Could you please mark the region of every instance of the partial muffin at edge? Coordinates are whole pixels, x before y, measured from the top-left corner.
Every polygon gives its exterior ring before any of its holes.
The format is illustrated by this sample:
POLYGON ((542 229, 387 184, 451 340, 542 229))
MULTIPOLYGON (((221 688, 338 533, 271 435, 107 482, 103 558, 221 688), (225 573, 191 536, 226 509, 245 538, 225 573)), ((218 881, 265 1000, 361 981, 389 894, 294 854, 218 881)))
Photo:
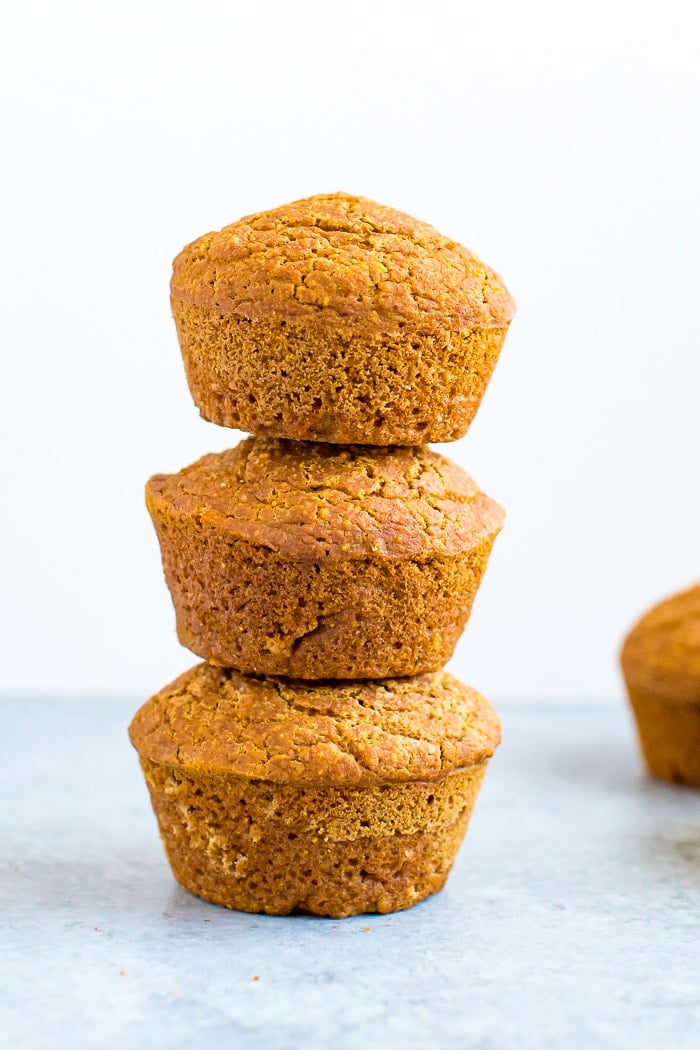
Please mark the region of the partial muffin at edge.
POLYGON ((621 664, 637 725, 644 758, 651 774, 668 781, 700 788, 700 584, 662 601, 644 615, 627 636, 621 652, 621 664))
POLYGON ((176 879, 195 896, 238 910, 282 915, 298 911, 338 918, 363 912, 387 912, 407 908, 443 886, 464 834, 488 762, 501 738, 498 718, 487 700, 445 672, 383 682, 307 683, 246 676, 203 663, 190 670, 147 702, 136 714, 128 732, 139 755, 167 855, 176 879))
POLYGON ((254 433, 301 440, 382 445, 448 441, 463 436, 476 413, 499 356, 515 306, 500 277, 471 252, 438 232, 434 227, 364 198, 339 193, 315 196, 245 218, 192 242, 175 258, 171 283, 171 302, 190 390, 204 419, 254 433))
POLYGON ((146 499, 160 543, 166 580, 173 598, 179 640, 203 659, 245 672, 305 678, 376 678, 438 670, 449 658, 467 620, 495 538, 502 525, 503 511, 457 465, 427 448, 344 447, 250 437, 230 451, 208 455, 175 475, 156 475, 147 484, 146 499))

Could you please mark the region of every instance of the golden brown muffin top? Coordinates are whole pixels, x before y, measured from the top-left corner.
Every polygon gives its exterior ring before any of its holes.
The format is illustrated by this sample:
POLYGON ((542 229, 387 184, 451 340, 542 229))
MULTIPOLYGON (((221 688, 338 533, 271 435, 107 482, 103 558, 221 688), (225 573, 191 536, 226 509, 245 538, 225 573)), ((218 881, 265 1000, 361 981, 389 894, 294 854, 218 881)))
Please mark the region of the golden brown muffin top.
POLYGON ((465 248, 440 234, 436 229, 405 214, 364 198, 337 193, 315 196, 247 217, 218 231, 204 235, 183 249, 174 261, 171 288, 172 298, 251 321, 262 319, 274 324, 298 323, 312 328, 330 326, 356 336, 376 337, 380 333, 426 334, 507 326, 516 307, 500 277, 465 248))
POLYGON ((206 456, 177 474, 152 476, 145 490, 150 513, 185 518, 227 531, 235 538, 259 544, 281 553, 316 561, 329 558, 347 559, 377 556, 396 558, 434 553, 455 554, 472 548, 484 535, 499 532, 505 515, 501 507, 478 489, 474 481, 451 461, 425 447, 340 446, 251 436, 231 450, 206 456))
POLYGON ((313 683, 246 676, 202 662, 150 699, 136 714, 130 727, 130 738, 141 757, 202 774, 224 773, 281 783, 357 787, 408 781, 433 781, 462 768, 487 761, 500 741, 500 723, 489 701, 445 672, 384 681, 313 683))
POLYGON ((624 643, 621 655, 622 668, 629 687, 642 689, 661 698, 683 702, 700 703, 700 584, 665 600, 647 612, 631 631, 624 643))

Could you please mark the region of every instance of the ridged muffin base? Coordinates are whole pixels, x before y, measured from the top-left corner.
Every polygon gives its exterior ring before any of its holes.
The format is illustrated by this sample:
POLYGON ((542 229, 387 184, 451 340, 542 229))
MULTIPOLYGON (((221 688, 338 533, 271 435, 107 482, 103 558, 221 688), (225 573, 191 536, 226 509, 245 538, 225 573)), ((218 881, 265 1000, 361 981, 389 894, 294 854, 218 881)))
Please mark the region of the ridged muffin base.
POLYGON ((144 758, 140 759, 165 848, 175 878, 188 892, 216 904, 241 911, 283 915, 300 912, 337 919, 361 913, 385 913, 405 909, 443 888, 466 830, 486 768, 486 762, 448 775, 436 782, 411 782, 370 788, 294 787, 226 775, 196 775, 144 758))
POLYGON ((508 325, 436 334, 408 331, 381 339, 352 339, 331 329, 321 332, 292 321, 282 324, 260 319, 250 320, 173 298, 172 305, 190 391, 203 418, 214 423, 260 435, 343 444, 408 445, 456 440, 464 435, 477 412, 501 352, 508 325))
POLYGON ((467 622, 490 555, 496 532, 486 535, 473 548, 459 554, 397 559, 380 558, 316 561, 291 558, 256 544, 236 539, 214 526, 178 519, 167 520, 156 509, 152 512, 162 551, 164 574, 173 600, 179 641, 200 657, 221 667, 234 667, 242 673, 276 675, 306 679, 357 679, 408 676, 439 669, 448 661, 467 622))
POLYGON ((700 788, 700 703, 692 703, 661 698, 637 688, 630 688, 629 693, 631 704, 635 717, 644 758, 651 775, 669 782, 700 788))

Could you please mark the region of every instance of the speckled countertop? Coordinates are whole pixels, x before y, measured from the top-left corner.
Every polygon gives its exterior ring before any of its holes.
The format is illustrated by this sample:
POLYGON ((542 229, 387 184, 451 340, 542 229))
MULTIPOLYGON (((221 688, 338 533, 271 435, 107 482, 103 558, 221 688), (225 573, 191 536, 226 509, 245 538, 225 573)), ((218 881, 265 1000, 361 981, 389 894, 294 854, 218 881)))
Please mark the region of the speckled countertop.
POLYGON ((700 793, 667 787, 642 778, 627 712, 622 705, 507 705, 501 708, 506 739, 488 773, 471 828, 445 892, 406 913, 333 921, 304 918, 282 919, 231 913, 200 902, 176 887, 165 861, 135 755, 125 735, 133 703, 96 700, 4 700, 0 759, 0 1044, 15 1050, 53 1048, 185 1049, 410 1047, 553 1048, 619 1047, 628 1050, 681 1050, 700 1047, 700 793))

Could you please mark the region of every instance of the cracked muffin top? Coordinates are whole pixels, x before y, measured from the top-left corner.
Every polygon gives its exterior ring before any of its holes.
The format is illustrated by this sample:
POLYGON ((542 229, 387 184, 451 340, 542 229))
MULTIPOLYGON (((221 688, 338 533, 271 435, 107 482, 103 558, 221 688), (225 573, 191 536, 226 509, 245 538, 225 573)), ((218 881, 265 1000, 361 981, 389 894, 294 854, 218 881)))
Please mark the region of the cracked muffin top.
POLYGON ((274 782, 351 787, 365 787, 386 783, 436 780, 451 772, 489 760, 500 741, 500 723, 489 701, 445 672, 383 681, 313 683, 241 675, 234 671, 202 663, 188 671, 152 698, 136 713, 128 733, 140 757, 198 773, 225 773, 274 782))
POLYGON ((449 460, 424 446, 406 447, 340 446, 251 436, 232 450, 208 455, 176 474, 152 476, 146 487, 146 502, 152 515, 220 528, 234 538, 255 543, 286 555, 308 559, 385 557, 390 558, 457 554, 472 548, 484 537, 499 532, 505 515, 501 507, 478 489, 471 477, 449 460))
POLYGON ((174 261, 171 289, 172 299, 250 321, 266 320, 274 324, 300 323, 310 328, 332 326, 375 337, 378 332, 396 334, 397 329, 414 329, 421 336, 446 330, 464 332, 479 328, 507 328, 516 307, 500 277, 469 250, 439 233, 434 227, 365 198, 336 193, 315 196, 244 218, 218 232, 208 233, 184 248, 174 261))

